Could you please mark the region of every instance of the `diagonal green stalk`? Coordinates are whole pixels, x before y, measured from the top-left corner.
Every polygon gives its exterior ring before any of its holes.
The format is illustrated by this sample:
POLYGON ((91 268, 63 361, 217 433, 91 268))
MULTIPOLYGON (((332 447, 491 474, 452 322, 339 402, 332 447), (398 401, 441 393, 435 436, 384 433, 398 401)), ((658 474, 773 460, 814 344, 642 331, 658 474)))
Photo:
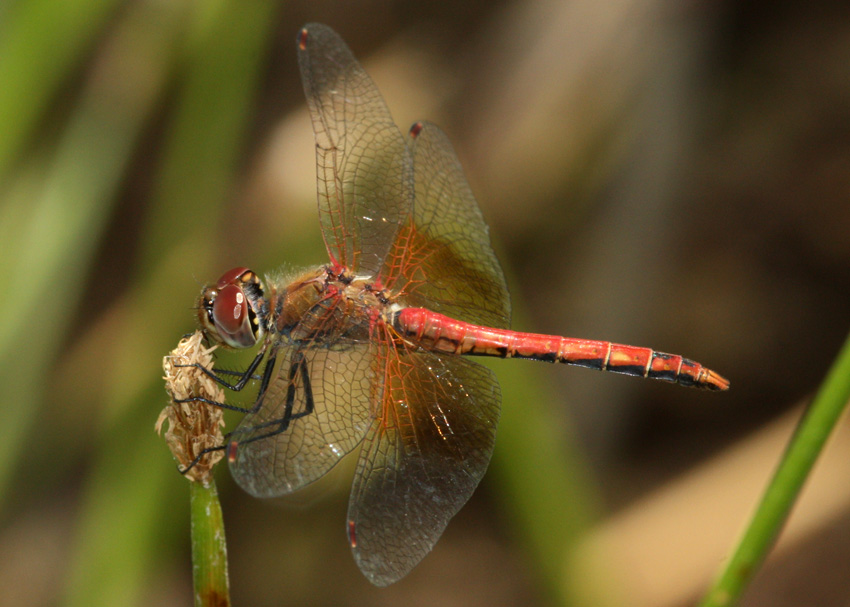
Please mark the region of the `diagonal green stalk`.
POLYGON ((848 337, 828 374, 800 423, 770 482, 754 515, 735 551, 700 605, 704 607, 723 607, 735 604, 774 544, 814 464, 831 432, 836 425, 850 398, 850 337, 848 337))
POLYGON ((230 605, 226 542, 222 513, 215 483, 211 478, 208 484, 190 482, 192 563, 193 567, 194 601, 195 607, 225 607, 230 605))

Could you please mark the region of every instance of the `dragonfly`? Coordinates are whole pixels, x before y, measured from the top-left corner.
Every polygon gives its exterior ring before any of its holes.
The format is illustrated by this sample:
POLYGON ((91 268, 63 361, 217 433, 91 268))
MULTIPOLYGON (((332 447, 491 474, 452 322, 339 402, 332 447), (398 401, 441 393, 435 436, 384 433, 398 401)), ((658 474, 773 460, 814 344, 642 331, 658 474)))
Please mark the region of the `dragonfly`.
POLYGON ((405 135, 397 128, 378 89, 340 37, 326 25, 308 24, 297 36, 298 61, 315 137, 319 221, 330 262, 290 276, 260 277, 245 266, 231 269, 202 291, 197 309, 201 329, 210 341, 232 348, 260 347, 245 371, 228 376, 201 368, 231 391, 259 383, 256 399, 250 408, 212 403, 245 413, 239 424, 218 449, 225 449, 233 477, 245 491, 260 498, 287 495, 319 479, 359 447, 345 529, 357 565, 373 584, 384 587, 402 578, 429 553, 453 516, 463 507, 484 475, 492 455, 500 411, 500 388, 494 373, 469 357, 488 356, 564 363, 713 390, 726 390, 730 383, 714 371, 681 356, 609 342, 510 331, 510 302, 503 272, 491 246, 487 226, 447 136, 431 122, 416 122, 405 135))

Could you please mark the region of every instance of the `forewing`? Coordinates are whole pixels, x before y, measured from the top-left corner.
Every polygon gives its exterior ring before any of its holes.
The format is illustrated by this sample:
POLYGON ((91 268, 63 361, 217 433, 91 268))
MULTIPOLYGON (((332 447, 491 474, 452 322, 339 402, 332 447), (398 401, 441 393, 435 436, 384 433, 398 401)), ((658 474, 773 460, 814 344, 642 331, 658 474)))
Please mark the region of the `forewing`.
POLYGON ((400 226, 406 222, 412 207, 412 163, 404 138, 395 124, 377 88, 339 36, 327 26, 309 23, 298 37, 299 65, 312 121, 316 144, 319 217, 323 235, 331 260, 360 273, 377 274, 400 226))
POLYGON ((258 497, 280 496, 296 490, 324 475, 345 455, 358 445, 369 427, 370 403, 379 399, 380 383, 375 374, 373 347, 367 344, 346 343, 332 347, 300 348, 292 344, 279 347, 272 378, 256 412, 246 414, 230 438, 238 442, 234 459, 230 465, 233 477, 244 490, 258 497), (291 418, 285 430, 282 425, 288 405, 291 409, 291 418))
POLYGON ((429 123, 417 123, 411 130, 411 146, 414 162, 415 202, 412 220, 401 229, 386 263, 385 275, 389 286, 406 293, 404 305, 425 307, 464 321, 506 329, 510 322, 510 301, 503 273, 491 245, 487 226, 448 138, 438 127, 429 123))
POLYGON ((442 358, 426 352, 408 352, 387 360, 387 387, 379 414, 372 422, 360 453, 349 505, 349 535, 355 559, 366 577, 379 587, 391 584, 405 575, 431 550, 450 520, 467 501, 486 471, 493 449, 500 404, 499 386, 492 372, 476 363, 457 357, 442 358))

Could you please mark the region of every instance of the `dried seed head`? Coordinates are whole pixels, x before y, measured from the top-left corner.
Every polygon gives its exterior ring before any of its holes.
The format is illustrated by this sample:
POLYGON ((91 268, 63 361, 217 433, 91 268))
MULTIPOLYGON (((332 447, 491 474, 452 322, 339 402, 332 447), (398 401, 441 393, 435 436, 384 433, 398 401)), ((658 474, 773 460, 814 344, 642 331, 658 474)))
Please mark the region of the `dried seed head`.
MULTIPOLYGON (((195 366, 176 366, 199 364, 207 369, 212 369, 213 363, 212 353, 216 346, 205 348, 202 343, 202 333, 198 331, 181 340, 176 348, 163 359, 166 388, 172 402, 163 409, 154 427, 159 434, 166 419, 169 424, 164 436, 165 440, 181 469, 186 469, 204 449, 221 446, 223 442, 222 428, 224 424, 222 408, 200 402, 174 402, 193 397, 201 397, 218 402, 223 402, 224 392, 214 380, 195 366)), ((206 484, 211 478, 211 469, 224 455, 223 450, 208 453, 184 475, 191 480, 206 484)))

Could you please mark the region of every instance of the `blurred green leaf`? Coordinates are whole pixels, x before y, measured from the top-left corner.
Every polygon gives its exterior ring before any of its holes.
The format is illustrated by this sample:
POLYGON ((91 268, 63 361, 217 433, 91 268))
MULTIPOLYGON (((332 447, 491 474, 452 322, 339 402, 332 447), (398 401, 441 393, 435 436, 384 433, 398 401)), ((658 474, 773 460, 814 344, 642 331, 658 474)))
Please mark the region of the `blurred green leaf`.
POLYGON ((26 142, 58 89, 68 78, 89 49, 97 42, 99 32, 120 2, 116 0, 20 0, 0 10, 0 84, 0 156, 0 179, 5 175, 12 161, 26 142))
POLYGON ((25 172, 39 175, 42 182, 33 188, 32 182, 11 198, 8 229, 13 235, 7 255, 0 260, 0 270, 7 276, 26 277, 26 287, 18 289, 15 296, 0 299, 0 381, 8 387, 6 396, 11 404, 0 427, 0 494, 5 495, 11 469, 18 458, 25 456, 22 444, 45 393, 45 379, 57 355, 85 283, 84 279, 115 200, 115 195, 140 134, 165 83, 169 38, 178 33, 167 25, 177 14, 176 3, 154 7, 141 3, 135 19, 126 20, 106 43, 102 58, 86 86, 68 124, 57 143, 55 155, 46 159, 44 167, 34 167, 25 172))

